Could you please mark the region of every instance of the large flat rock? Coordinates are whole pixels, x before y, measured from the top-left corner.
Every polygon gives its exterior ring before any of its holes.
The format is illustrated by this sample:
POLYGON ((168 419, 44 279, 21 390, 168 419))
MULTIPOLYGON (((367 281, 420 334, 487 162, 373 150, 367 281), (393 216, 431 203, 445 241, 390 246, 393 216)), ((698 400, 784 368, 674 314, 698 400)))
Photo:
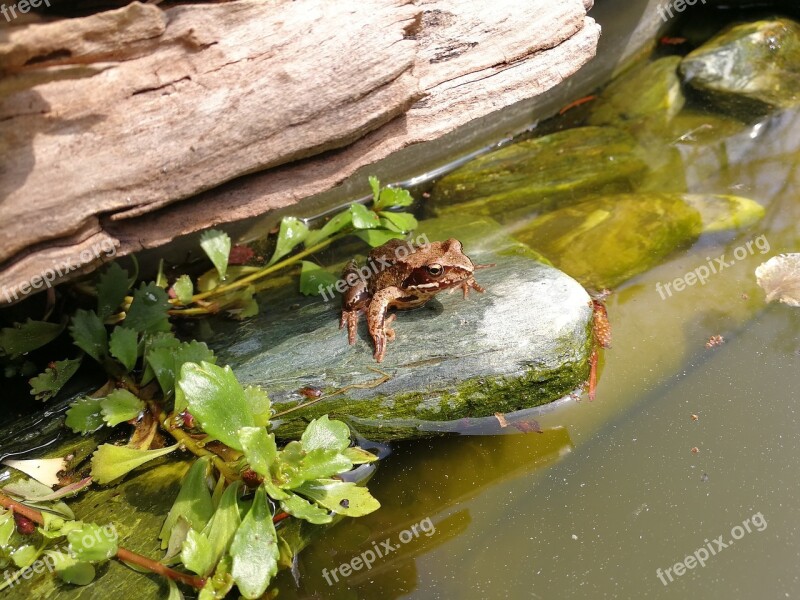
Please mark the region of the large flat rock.
POLYGON ((374 387, 355 388, 291 413, 278 421, 278 437, 297 436, 306 420, 325 413, 347 421, 364 436, 378 440, 418 437, 458 427, 453 421, 515 411, 550 403, 577 388, 587 378, 591 315, 590 300, 584 289, 573 279, 552 267, 541 263, 530 249, 501 233, 497 224, 489 219, 478 218, 457 226, 452 219, 435 219, 423 223, 421 229, 431 241, 454 236, 462 241, 466 253, 477 263, 497 263, 494 267, 477 271, 477 279, 488 291, 463 299, 460 292, 440 295, 420 309, 399 312, 395 327, 398 339, 389 343, 386 358, 379 366, 372 357, 373 345, 362 320, 357 344, 348 346, 346 333, 338 328, 339 298, 326 302, 319 297, 303 298, 288 286, 262 296, 260 315, 240 324, 218 323, 209 342, 218 354, 220 364, 230 364, 242 382, 261 385, 278 405, 279 412, 308 399, 297 391, 305 386, 316 386, 329 393, 346 386, 369 384, 381 378, 378 367, 392 378, 374 387))

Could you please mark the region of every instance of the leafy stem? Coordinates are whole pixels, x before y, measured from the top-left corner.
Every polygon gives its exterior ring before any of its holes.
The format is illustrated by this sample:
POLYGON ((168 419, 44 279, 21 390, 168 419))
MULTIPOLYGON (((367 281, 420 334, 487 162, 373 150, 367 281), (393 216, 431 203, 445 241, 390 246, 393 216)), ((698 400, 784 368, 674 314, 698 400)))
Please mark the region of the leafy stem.
MULTIPOLYGON (((171 428, 169 424, 175 420, 175 413, 166 416, 162 410, 157 413, 163 429, 185 448, 194 454, 199 457, 208 456, 216 468, 225 479, 230 482, 240 479, 238 473, 234 472, 228 464, 217 455, 203 447, 187 433, 183 430, 179 428, 171 428)), ((153 405, 150 410, 158 410, 153 405)))
MULTIPOLYGON (((192 296, 191 302, 194 303, 205 299, 209 297, 226 293, 238 289, 242 288, 251 283, 273 273, 281 270, 296 263, 303 258, 325 248, 333 242, 346 234, 338 234, 322 241, 302 251, 272 265, 263 268, 255 272, 224 285, 219 286, 211 290, 192 296)), ((176 298, 173 303, 180 304, 176 298)))

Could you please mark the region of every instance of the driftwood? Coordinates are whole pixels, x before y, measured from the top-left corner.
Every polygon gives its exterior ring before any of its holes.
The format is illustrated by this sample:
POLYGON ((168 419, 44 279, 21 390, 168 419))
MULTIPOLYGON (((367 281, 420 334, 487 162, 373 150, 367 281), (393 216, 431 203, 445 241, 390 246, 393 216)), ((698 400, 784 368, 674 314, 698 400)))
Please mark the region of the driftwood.
POLYGON ((600 28, 586 14, 592 0, 506 0, 488 5, 479 1, 329 0, 240 0, 223 4, 181 5, 166 9, 137 3, 90 17, 0 29, 0 155, 0 304, 43 286, 40 275, 56 281, 96 267, 112 253, 121 255, 165 244, 176 237, 214 225, 259 215, 333 188, 357 170, 407 146, 436 139, 470 121, 518 101, 539 95, 577 70, 594 55, 600 28))

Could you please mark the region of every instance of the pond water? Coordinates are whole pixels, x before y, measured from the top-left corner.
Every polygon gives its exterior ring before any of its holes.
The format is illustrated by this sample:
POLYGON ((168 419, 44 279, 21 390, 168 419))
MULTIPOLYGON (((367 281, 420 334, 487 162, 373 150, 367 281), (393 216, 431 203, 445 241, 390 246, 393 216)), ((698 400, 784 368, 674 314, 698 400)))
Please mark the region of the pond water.
MULTIPOLYGON (((288 571, 279 575, 283 598, 469 598, 796 597, 800 592, 800 480, 797 469, 800 416, 795 403, 800 382, 800 312, 783 304, 765 305, 753 271, 771 256, 800 249, 800 178, 800 114, 796 109, 774 112, 725 132, 716 117, 702 115, 707 106, 690 102, 684 110, 695 123, 662 144, 664 167, 654 175, 669 187, 679 165, 689 193, 731 194, 751 198, 767 209, 761 221, 734 232, 707 234, 656 267, 620 285, 606 303, 613 330, 613 346, 602 355, 596 400, 576 399, 538 419, 542 432, 456 437, 395 445, 369 485, 383 506, 378 512, 333 529, 299 556, 299 588, 288 571), (727 266, 710 275, 706 283, 666 294, 660 286, 723 256, 727 266), (339 566, 358 556, 373 565, 351 572, 339 566), (717 334, 724 338, 722 345, 706 344, 717 334)), ((534 131, 534 135, 580 124, 586 114, 579 109, 534 131)), ((660 55, 682 53, 680 44, 659 50, 660 55)))

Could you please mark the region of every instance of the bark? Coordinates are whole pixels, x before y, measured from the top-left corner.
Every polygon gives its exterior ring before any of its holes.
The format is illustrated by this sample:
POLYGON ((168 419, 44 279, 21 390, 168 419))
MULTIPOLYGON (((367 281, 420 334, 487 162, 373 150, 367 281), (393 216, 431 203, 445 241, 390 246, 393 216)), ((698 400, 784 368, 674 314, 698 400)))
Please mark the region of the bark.
POLYGON ((88 17, 0 29, 0 67, 6 74, 0 82, 0 275, 4 288, 0 302, 12 301, 33 279, 66 262, 75 269, 54 277, 55 281, 98 266, 113 251, 120 255, 165 244, 180 235, 293 205, 303 199, 335 187, 356 171, 407 146, 433 141, 474 119, 548 90, 593 57, 600 29, 589 16, 584 0, 501 2, 418 0, 303 0, 240 0, 223 4, 182 5, 166 9, 137 3, 88 17))

